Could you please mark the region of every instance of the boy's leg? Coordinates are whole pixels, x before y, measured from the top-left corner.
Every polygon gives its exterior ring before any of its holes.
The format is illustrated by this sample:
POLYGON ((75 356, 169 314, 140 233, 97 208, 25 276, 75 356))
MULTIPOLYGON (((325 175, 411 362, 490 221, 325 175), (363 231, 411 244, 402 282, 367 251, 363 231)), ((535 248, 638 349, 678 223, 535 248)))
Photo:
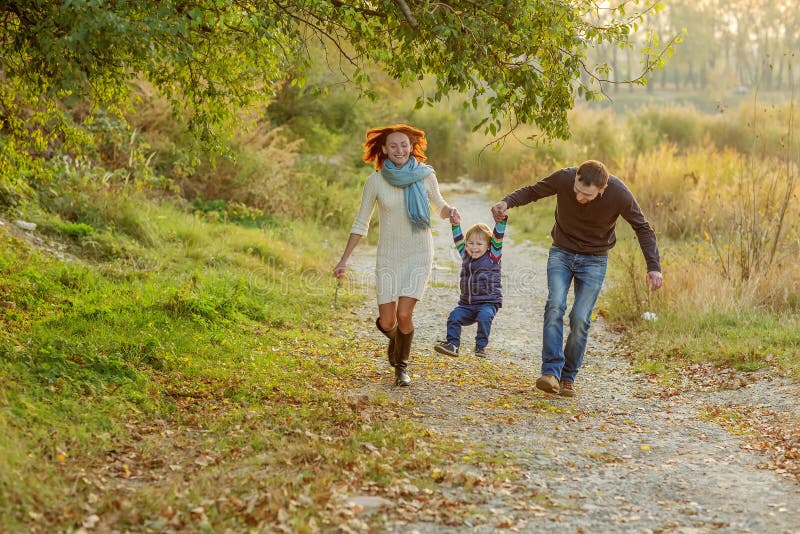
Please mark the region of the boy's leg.
POLYGON ((569 382, 573 382, 582 363, 588 339, 588 335, 591 322, 591 315, 603 283, 607 265, 607 256, 587 256, 581 255, 576 263, 574 288, 575 296, 573 305, 569 316, 570 322, 570 332, 567 338, 564 350, 565 362, 560 379, 569 382))
POLYGON ((447 343, 454 345, 456 347, 460 347, 460 341, 462 326, 467 326, 472 324, 475 322, 474 318, 475 312, 468 307, 463 305, 458 305, 451 313, 447 321, 447 343))
POLYGON ((480 350, 482 351, 487 347, 492 323, 498 308, 495 304, 486 304, 479 306, 476 316, 477 330, 475 341, 476 350, 480 350))

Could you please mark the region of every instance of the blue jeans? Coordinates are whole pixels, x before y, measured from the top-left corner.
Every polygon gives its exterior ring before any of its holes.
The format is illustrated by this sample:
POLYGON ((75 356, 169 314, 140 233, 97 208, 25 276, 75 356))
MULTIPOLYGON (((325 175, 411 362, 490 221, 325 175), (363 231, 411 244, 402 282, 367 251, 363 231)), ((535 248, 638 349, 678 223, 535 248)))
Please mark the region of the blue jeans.
POLYGON ((491 325, 498 308, 496 304, 477 304, 473 305, 458 305, 450 314, 447 321, 447 342, 457 347, 460 346, 460 339, 462 326, 468 326, 477 322, 476 348, 481 349, 485 349, 488 343, 491 325))
POLYGON ((542 374, 551 374, 560 380, 573 382, 582 363, 587 343, 592 312, 605 278, 608 257, 569 253, 553 245, 549 253, 547 266, 548 296, 544 314, 542 360, 542 374), (574 279, 574 302, 569 315, 570 331, 565 344, 563 343, 564 317, 568 291, 574 279))

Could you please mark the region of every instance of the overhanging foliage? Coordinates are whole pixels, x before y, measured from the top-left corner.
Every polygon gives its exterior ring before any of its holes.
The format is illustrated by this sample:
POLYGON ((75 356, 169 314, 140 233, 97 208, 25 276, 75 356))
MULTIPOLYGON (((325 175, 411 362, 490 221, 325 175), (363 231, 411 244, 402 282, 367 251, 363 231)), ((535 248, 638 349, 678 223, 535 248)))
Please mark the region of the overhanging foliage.
MULTIPOLYGON (((537 125, 545 136, 565 137, 569 134, 566 116, 576 97, 595 98, 599 90, 590 83, 604 71, 585 64, 586 49, 605 42, 624 48, 646 12, 659 8, 651 0, 622 3, 616 7, 602 7, 588 0, 480 0, 415 1, 393 0, 157 0, 10 0, 0 4, 0 67, 4 81, 0 102, 4 133, 20 134, 25 128, 13 122, 23 109, 52 110, 52 103, 74 96, 111 109, 125 104, 131 79, 145 78, 170 100, 176 110, 189 110, 191 128, 205 137, 233 116, 232 111, 273 95, 277 82, 300 82, 309 58, 306 48, 315 39, 339 53, 334 62, 360 90, 370 94, 370 70, 377 66, 407 86, 428 77, 435 79, 434 93, 420 96, 417 105, 434 104, 454 91, 472 96, 466 105, 486 111, 483 120, 474 127, 494 135, 523 123, 537 125)), ((657 50, 645 49, 644 73, 658 64, 657 50)))

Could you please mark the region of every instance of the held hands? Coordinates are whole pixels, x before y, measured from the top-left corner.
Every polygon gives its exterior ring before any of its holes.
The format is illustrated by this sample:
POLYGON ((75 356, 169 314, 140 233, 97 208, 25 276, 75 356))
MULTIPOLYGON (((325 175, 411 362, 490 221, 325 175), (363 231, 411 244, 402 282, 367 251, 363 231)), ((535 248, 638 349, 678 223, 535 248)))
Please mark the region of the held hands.
POLYGON ((651 271, 647 273, 647 277, 646 282, 648 287, 651 291, 655 291, 662 287, 663 283, 663 277, 661 272, 655 271, 651 271))
POLYGON ((499 222, 505 219, 505 212, 508 207, 506 201, 500 201, 493 205, 491 209, 492 214, 495 222, 499 222))
POLYGON ((461 221, 461 216, 456 207, 451 207, 450 215, 449 219, 452 226, 459 225, 460 225, 461 221))

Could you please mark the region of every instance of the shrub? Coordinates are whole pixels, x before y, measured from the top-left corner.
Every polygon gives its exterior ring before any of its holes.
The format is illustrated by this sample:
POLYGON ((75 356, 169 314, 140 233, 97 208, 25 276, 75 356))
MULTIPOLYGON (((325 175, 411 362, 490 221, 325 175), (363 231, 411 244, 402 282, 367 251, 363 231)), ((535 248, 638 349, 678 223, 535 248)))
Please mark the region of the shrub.
POLYGON ((600 160, 610 168, 618 167, 628 151, 626 133, 618 123, 616 115, 609 110, 593 110, 585 107, 574 110, 570 115, 570 119, 572 134, 567 144, 572 146, 576 151, 569 155, 573 161, 565 162, 566 165, 575 166, 588 159, 600 160))
POLYGON ((465 150, 469 136, 469 128, 464 125, 457 113, 444 107, 423 108, 415 112, 411 122, 417 127, 425 131, 428 142, 428 147, 426 154, 430 163, 436 170, 438 179, 443 182, 454 181, 463 176, 468 172, 465 150))
POLYGON ((672 107, 666 108, 650 107, 638 110, 629 115, 627 121, 633 146, 637 154, 644 153, 654 148, 661 143, 669 143, 682 151, 686 150, 701 143, 704 133, 704 125, 702 117, 696 110, 690 107, 672 107))

